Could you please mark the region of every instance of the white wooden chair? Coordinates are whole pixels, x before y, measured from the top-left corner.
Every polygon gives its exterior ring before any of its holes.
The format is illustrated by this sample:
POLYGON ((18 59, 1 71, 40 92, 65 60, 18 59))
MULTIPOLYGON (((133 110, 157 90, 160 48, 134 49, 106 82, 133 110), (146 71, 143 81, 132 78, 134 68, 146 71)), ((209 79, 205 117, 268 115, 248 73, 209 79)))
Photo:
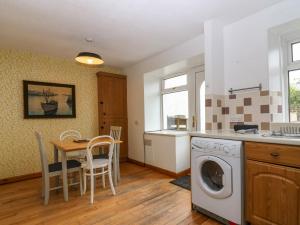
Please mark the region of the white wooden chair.
POLYGON ((80 132, 76 130, 67 130, 63 132, 60 135, 60 140, 64 140, 68 138, 77 139, 81 139, 82 137, 80 132))
MULTIPOLYGON (((41 133, 36 131, 35 134, 36 137, 38 142, 40 155, 42 170, 42 195, 44 198, 44 204, 47 205, 49 200, 50 192, 50 191, 55 190, 62 188, 62 186, 50 187, 50 177, 59 176, 62 174, 62 163, 60 162, 53 163, 48 165, 48 161, 45 147, 43 139, 41 133)), ((80 192, 82 195, 82 176, 81 163, 75 160, 68 160, 67 163, 68 173, 72 173, 77 171, 79 172, 80 182, 78 183, 71 183, 70 186, 80 184, 80 192)))
MULTIPOLYGON (((75 130, 67 130, 61 133, 59 138, 61 142, 62 141, 68 139, 73 139, 71 140, 77 139, 81 139, 82 137, 81 133, 79 131, 75 130)), ((81 161, 83 160, 85 156, 81 151, 77 152, 76 151, 74 152, 69 152, 67 155, 67 156, 69 159, 73 159, 81 161)))
POLYGON ((116 193, 113 185, 112 176, 112 160, 114 145, 114 140, 112 137, 108 136, 99 136, 90 140, 90 141, 87 146, 86 153, 86 163, 82 163, 83 173, 83 178, 84 184, 83 193, 87 192, 86 191, 87 182, 86 181, 88 175, 90 178, 90 184, 91 192, 90 203, 93 204, 94 200, 94 191, 95 187, 94 184, 95 180, 95 176, 99 175, 101 176, 102 174, 102 178, 103 186, 105 186, 105 179, 104 179, 106 174, 108 175, 110 184, 111 190, 114 196, 116 193), (105 145, 109 145, 109 148, 108 159, 105 159, 101 158, 95 159, 93 158, 92 151, 94 148, 103 146, 105 145), (97 169, 99 169, 102 171, 98 172, 97 173, 97 169), (103 142, 103 138, 107 139, 103 142), (106 140, 109 139, 109 141, 106 140))
MULTIPOLYGON (((115 140, 119 141, 121 138, 121 133, 122 127, 116 126, 111 126, 110 129, 110 136, 114 138, 114 140, 115 140)), ((116 144, 115 146, 116 150, 116 158, 117 162, 114 162, 116 167, 117 167, 117 177, 119 181, 120 179, 120 160, 119 162, 120 158, 120 144, 116 144)))

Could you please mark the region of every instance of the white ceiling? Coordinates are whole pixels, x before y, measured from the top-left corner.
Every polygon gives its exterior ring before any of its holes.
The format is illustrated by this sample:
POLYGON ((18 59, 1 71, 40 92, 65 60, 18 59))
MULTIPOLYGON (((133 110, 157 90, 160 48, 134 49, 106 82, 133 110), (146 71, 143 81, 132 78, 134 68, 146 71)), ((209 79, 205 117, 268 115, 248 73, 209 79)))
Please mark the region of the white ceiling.
POLYGON ((251 14, 280 1, 281 0, 0 0, 0 47, 23 49, 71 59, 80 51, 88 50, 101 54, 106 64, 119 67, 126 67, 183 42, 203 33, 203 21, 217 17, 228 18, 233 21, 251 14), (87 37, 92 37, 94 41, 92 46, 83 40, 87 37))

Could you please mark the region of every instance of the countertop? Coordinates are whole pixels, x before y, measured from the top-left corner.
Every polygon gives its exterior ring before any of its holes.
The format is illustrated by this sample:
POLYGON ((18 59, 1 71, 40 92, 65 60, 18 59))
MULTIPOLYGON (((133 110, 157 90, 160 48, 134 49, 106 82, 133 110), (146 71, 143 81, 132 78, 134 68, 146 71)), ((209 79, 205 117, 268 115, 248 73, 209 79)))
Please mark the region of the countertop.
POLYGON ((150 135, 155 135, 170 136, 176 137, 183 136, 188 136, 189 134, 189 132, 187 131, 166 130, 163 130, 159 131, 151 131, 145 132, 145 134, 150 135))
POLYGON ((233 140, 248 141, 256 142, 269 143, 292 145, 300 146, 300 138, 280 137, 271 137, 267 136, 267 137, 262 136, 267 134, 267 132, 261 132, 258 134, 238 134, 233 131, 223 130, 214 130, 212 131, 203 131, 189 132, 190 136, 194 137, 194 136, 210 138, 223 139, 233 140))

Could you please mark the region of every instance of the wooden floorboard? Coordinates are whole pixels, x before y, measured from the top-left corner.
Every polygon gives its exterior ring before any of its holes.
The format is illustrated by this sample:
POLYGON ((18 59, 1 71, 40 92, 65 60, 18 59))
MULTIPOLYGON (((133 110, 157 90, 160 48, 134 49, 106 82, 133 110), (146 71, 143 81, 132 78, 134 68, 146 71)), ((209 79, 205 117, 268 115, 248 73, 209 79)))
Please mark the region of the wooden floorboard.
POLYGON ((135 224, 140 225, 155 225, 166 224, 171 225, 176 224, 185 225, 189 224, 208 225, 213 225, 220 224, 212 220, 201 214, 191 210, 191 196, 189 191, 169 183, 172 178, 147 168, 138 166, 130 163, 121 163, 121 183, 116 187, 117 195, 113 197, 108 185, 104 190, 99 179, 97 183, 94 206, 89 204, 89 190, 86 195, 81 197, 78 189, 70 188, 69 193, 69 202, 64 202, 62 191, 57 192, 55 191, 51 192, 49 206, 44 206, 41 196, 41 179, 39 178, 0 186, 0 224, 10 225, 9 224, 31 225, 35 224, 64 225, 92 225, 96 224, 107 225, 131 225, 135 224))

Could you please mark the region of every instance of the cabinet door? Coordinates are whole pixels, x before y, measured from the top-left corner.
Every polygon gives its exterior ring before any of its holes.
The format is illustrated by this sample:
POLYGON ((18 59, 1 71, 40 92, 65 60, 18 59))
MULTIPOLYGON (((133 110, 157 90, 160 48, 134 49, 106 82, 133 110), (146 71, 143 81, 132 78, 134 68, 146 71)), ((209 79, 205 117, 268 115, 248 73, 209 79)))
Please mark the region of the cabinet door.
POLYGON ((254 225, 300 225, 300 169, 298 169, 249 160, 246 160, 246 214, 247 221, 254 225))
POLYGON ((99 76, 98 80, 99 102, 99 112, 101 116, 106 117, 118 117, 120 118, 127 117, 126 94, 126 80, 127 79, 123 78, 108 76, 99 76))

